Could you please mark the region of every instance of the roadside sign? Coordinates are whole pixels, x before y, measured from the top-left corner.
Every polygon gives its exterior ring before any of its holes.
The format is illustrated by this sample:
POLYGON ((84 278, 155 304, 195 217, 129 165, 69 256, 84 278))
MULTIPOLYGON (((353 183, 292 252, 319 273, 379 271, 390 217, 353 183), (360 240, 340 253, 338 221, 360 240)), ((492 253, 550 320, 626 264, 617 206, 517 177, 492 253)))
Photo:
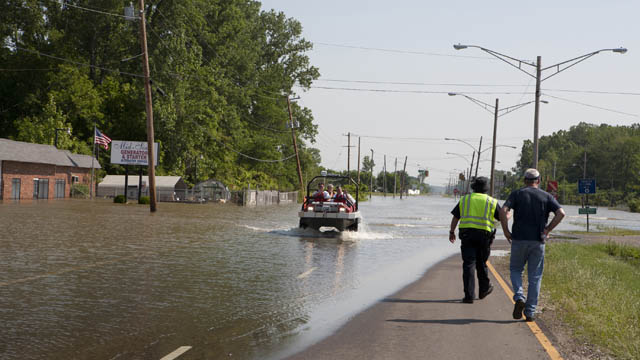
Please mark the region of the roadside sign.
POLYGON ((596 214, 597 208, 586 207, 584 208, 578 208, 578 213, 581 214, 596 214))
MULTIPOLYGON (((148 165, 148 142, 143 142, 113 140, 111 148, 111 164, 136 165, 148 165)), ((157 166, 158 162, 158 143, 154 143, 154 166, 157 166)))
POLYGON ((595 194, 596 192, 596 183, 595 179, 579 179, 578 184, 578 190, 580 194, 595 194))

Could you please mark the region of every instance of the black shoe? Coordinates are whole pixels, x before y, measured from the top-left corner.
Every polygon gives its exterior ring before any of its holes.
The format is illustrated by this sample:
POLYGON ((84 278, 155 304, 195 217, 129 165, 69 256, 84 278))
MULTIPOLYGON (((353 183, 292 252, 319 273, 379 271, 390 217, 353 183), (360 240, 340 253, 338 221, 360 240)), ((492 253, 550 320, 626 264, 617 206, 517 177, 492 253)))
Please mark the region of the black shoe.
POLYGON ((525 321, 527 322, 531 322, 535 321, 535 316, 531 316, 525 315, 525 321))
POLYGON ((480 293, 479 295, 479 299, 482 299, 489 295, 493 290, 494 289, 492 285, 489 285, 488 289, 485 291, 480 293))
POLYGON ((473 304, 474 300, 475 299, 470 298, 466 298, 466 297, 462 299, 462 302, 465 303, 469 304, 473 304))
POLYGON ((516 301, 513 312, 513 318, 516 319, 521 319, 523 314, 523 311, 525 307, 525 302, 522 300, 520 299, 516 301))

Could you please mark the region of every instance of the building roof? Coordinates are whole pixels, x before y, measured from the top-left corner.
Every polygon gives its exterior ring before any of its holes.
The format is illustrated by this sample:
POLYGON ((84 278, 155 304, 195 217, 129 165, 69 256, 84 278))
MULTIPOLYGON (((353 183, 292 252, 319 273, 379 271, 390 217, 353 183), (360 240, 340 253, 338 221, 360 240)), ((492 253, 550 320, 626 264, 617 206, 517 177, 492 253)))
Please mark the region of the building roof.
POLYGON ((51 145, 38 144, 16 141, 0 138, 0 161, 4 160, 9 161, 44 164, 83 168, 91 168, 93 163, 93 168, 101 168, 98 160, 88 155, 74 154, 66 150, 60 150, 51 145))
MULTIPOLYGON (((169 188, 173 189, 179 181, 180 183, 181 177, 179 176, 156 176, 155 178, 156 188, 169 188)), ((125 175, 106 175, 103 179, 98 186, 119 186, 124 187, 125 181, 125 175)), ((128 186, 137 186, 139 182, 139 175, 128 175, 128 186)), ((148 176, 143 176, 142 178, 143 184, 148 185, 148 176)))

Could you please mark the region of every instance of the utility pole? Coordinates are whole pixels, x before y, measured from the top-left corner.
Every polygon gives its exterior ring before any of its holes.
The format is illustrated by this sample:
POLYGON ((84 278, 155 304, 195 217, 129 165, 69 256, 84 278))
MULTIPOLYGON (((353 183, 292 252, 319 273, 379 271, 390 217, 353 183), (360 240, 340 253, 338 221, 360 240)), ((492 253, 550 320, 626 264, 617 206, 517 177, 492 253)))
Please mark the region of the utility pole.
POLYGON ((155 163, 154 134, 153 119, 152 96, 150 80, 149 62, 147 45, 146 32, 145 11, 144 0, 139 0, 140 12, 141 41, 142 53, 142 61, 144 78, 145 96, 146 103, 147 125, 148 160, 149 196, 150 194, 150 212, 156 212, 156 198, 155 175, 155 163))
POLYGON ((387 198, 386 197, 386 182, 387 178, 386 163, 386 153, 384 156, 384 161, 383 186, 383 197, 387 198))
POLYGON ((291 100, 290 96, 287 96, 287 100, 289 117, 291 126, 292 134, 292 140, 296 158, 297 164, 297 170, 300 184, 301 194, 304 194, 304 186, 299 156, 296 137, 295 132, 295 128, 292 116, 291 104, 291 100))
POLYGON ((406 174, 406 167, 408 156, 405 156, 404 166, 403 167, 403 171, 401 179, 400 198, 401 200, 403 195, 404 189, 405 180, 406 174))
POLYGON ((348 139, 348 146, 347 144, 348 150, 347 168, 347 174, 350 178, 350 146, 351 148, 350 141, 350 131, 347 135, 348 139))
POLYGON ((357 174, 357 178, 358 188, 360 184, 360 146, 361 142, 360 140, 360 136, 358 136, 358 156, 357 167, 358 165, 357 174))
POLYGON ((533 155, 533 168, 537 169, 538 165, 538 148, 539 118, 540 98, 541 92, 540 88, 541 80, 541 56, 537 56, 536 73, 536 80, 535 101, 534 124, 534 132, 533 155))
POLYGON ((394 173, 394 187, 393 198, 395 199, 397 188, 397 157, 395 158, 394 173))
POLYGON ((472 157, 471 163, 470 164, 469 175, 467 181, 467 187, 466 192, 468 195, 470 186, 471 179, 471 175, 473 172, 473 164, 475 157, 476 152, 474 150, 472 157))
POLYGON ((374 151, 373 149, 369 149, 371 150, 371 163, 372 165, 370 170, 371 174, 370 189, 370 200, 372 200, 373 184, 373 170, 374 164, 373 159, 374 155, 374 151))
POLYGON ((492 146, 492 156, 491 163, 490 186, 490 196, 494 197, 495 183, 494 185, 495 179, 495 174, 496 150, 497 126, 498 115, 499 107, 499 100, 497 97, 495 102, 494 119, 493 135, 492 146))
POLYGON ((481 149, 482 140, 482 137, 481 135, 480 140, 478 151, 477 163, 476 165, 475 176, 477 179, 478 173, 480 159, 481 149))

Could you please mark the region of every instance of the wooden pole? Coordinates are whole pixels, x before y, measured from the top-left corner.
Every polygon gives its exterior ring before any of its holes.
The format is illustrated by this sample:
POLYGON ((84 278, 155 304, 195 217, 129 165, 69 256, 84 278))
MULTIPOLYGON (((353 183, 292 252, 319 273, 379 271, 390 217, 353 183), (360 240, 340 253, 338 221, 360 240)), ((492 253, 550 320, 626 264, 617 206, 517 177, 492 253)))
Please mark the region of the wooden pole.
POLYGON ((405 180, 406 174, 406 168, 407 160, 408 156, 405 156, 405 159, 403 168, 403 172, 401 178, 400 198, 401 200, 403 195, 404 189, 405 180))
POLYGON ((494 197, 495 183, 495 174, 496 150, 497 125, 499 105, 499 100, 497 97, 495 102, 494 117, 493 135, 492 146, 492 157, 491 161, 490 184, 490 196, 494 197))
POLYGON ((371 163, 372 165, 370 170, 371 174, 370 189, 370 200, 372 199, 373 185, 373 170, 374 164, 373 159, 374 155, 374 151, 373 149, 369 149, 371 150, 371 163))
POLYGON ((150 212, 156 212, 156 198, 155 175, 155 159, 154 136, 153 116, 152 97, 150 78, 149 61, 146 34, 145 9, 144 0, 139 0, 140 12, 141 41, 144 81, 147 121, 148 164, 149 189, 150 201, 150 212))
POLYGON ((386 153, 384 156, 384 161, 383 186, 383 197, 386 197, 386 181, 387 177, 386 166, 386 153))
POLYGON ((357 167, 358 165, 357 172, 357 180, 358 186, 359 188, 360 182, 360 149, 361 139, 359 135, 358 140, 358 156, 357 167))
POLYGON ((297 170, 300 184, 301 194, 305 193, 300 161, 299 156, 296 137, 295 133, 295 129, 292 117, 291 103, 289 95, 288 97, 287 95, 288 110, 290 121, 292 133, 292 140, 296 157, 297 165, 297 170))

